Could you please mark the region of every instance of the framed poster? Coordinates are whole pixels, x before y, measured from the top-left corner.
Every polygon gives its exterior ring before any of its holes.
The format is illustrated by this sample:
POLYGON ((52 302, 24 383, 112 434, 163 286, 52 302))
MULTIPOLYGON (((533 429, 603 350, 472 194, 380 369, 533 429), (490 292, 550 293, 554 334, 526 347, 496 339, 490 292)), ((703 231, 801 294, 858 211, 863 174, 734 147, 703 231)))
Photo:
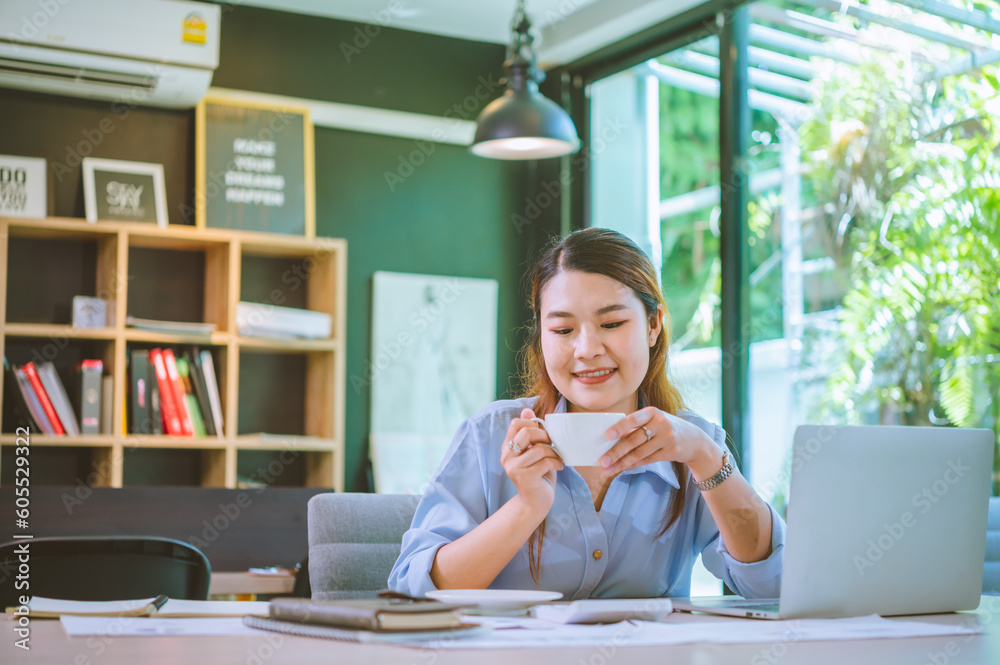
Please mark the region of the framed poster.
POLYGON ((371 356, 363 376, 352 376, 349 381, 355 391, 370 384, 371 396, 370 451, 377 493, 422 493, 445 454, 459 425, 496 398, 498 319, 498 282, 494 280, 383 272, 375 272, 371 356))
POLYGON ((4 155, 0 155, 0 216, 36 218, 45 218, 47 211, 47 179, 45 159, 4 155))
POLYGON ((308 109, 266 105, 237 98, 208 96, 196 107, 196 168, 195 209, 197 226, 268 232, 315 237, 313 129, 308 109))
POLYGON ((86 221, 90 223, 101 221, 122 221, 155 223, 161 227, 168 227, 168 217, 162 164, 144 163, 85 157, 82 162, 86 221))

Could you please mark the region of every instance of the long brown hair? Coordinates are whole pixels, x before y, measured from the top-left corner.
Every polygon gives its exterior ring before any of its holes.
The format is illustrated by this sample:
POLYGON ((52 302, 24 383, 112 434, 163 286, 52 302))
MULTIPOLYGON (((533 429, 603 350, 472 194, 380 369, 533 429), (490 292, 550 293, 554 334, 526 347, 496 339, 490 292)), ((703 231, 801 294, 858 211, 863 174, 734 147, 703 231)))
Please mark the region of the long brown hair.
MULTIPOLYGON (((666 371, 670 332, 670 320, 652 262, 628 237, 611 230, 596 227, 574 232, 554 242, 538 261, 532 274, 529 299, 532 319, 528 326, 528 336, 520 352, 522 396, 539 396, 534 408, 535 416, 542 417, 554 410, 561 397, 546 370, 542 352, 540 322, 541 294, 548 282, 560 271, 572 270, 606 276, 630 288, 641 302, 651 326, 655 324, 658 306, 663 306, 663 328, 650 352, 648 370, 640 386, 648 405, 674 415, 683 408, 683 401, 677 388, 669 382, 666 371)), ((685 503, 686 469, 682 463, 672 462, 681 489, 675 493, 661 525, 660 537, 681 516, 685 503)), ((533 580, 538 584, 542 544, 545 532, 544 520, 528 540, 529 567, 533 580)))

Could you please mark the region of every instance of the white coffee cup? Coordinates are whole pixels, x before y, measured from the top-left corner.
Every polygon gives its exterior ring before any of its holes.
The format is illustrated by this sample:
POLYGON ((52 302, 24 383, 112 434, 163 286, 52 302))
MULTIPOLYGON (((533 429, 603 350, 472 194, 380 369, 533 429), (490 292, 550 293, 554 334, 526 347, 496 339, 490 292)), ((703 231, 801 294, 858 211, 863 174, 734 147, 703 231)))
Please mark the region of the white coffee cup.
POLYGON ((606 430, 625 418, 625 414, 619 413, 589 412, 550 413, 543 419, 533 418, 548 434, 554 449, 562 459, 564 464, 570 466, 599 466, 599 459, 617 443, 619 439, 609 440, 605 434, 606 430))

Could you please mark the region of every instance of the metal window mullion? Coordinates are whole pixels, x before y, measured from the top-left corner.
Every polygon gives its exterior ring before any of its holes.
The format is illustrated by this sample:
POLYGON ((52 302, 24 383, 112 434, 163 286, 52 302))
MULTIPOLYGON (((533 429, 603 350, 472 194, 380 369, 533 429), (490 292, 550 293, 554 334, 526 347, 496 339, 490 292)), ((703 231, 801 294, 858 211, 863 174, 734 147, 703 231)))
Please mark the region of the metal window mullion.
POLYGON ((722 21, 720 39, 720 115, 719 138, 721 177, 720 255, 721 261, 721 343, 722 419, 724 428, 730 436, 739 463, 745 475, 749 474, 749 418, 747 398, 749 327, 747 227, 748 180, 746 159, 750 121, 748 67, 749 11, 743 6, 733 11, 720 14, 722 21))

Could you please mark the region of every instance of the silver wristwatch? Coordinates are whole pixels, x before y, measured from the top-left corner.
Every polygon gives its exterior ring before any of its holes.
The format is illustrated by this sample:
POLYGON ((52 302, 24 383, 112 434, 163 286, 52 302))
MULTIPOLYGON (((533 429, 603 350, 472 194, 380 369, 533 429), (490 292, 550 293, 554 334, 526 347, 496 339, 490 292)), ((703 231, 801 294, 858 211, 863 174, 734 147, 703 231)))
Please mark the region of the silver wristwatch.
POLYGON ((734 473, 735 468, 731 461, 728 451, 724 451, 722 468, 714 475, 710 478, 701 482, 695 482, 696 486, 702 491, 711 490, 719 485, 734 473))

